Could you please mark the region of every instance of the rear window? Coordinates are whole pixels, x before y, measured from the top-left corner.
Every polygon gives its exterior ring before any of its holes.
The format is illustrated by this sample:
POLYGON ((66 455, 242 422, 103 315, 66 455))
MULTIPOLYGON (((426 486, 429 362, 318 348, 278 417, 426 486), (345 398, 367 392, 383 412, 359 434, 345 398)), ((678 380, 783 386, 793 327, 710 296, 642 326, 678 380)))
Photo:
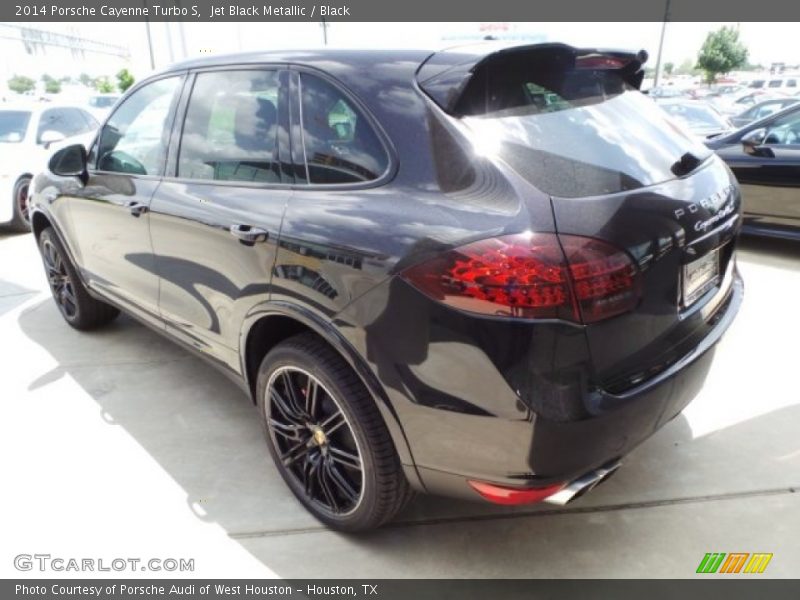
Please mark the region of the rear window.
POLYGON ((661 106, 667 113, 691 127, 704 128, 716 128, 725 129, 727 125, 722 117, 706 106, 674 103, 676 104, 665 104, 661 106))
POLYGON ((768 85, 769 88, 777 88, 781 87, 782 83, 782 80, 771 80, 768 85))
POLYGON ((9 143, 18 143, 22 141, 25 135, 30 119, 31 113, 26 111, 9 111, 0 111, 0 142, 9 143))
POLYGON ((506 60, 485 63, 476 71, 459 100, 456 110, 472 133, 476 151, 497 156, 542 191, 555 196, 574 197, 608 194, 652 185, 674 178, 673 169, 682 156, 689 153, 703 161, 711 152, 699 141, 688 135, 650 99, 625 83, 622 73, 610 68, 583 68, 574 64, 559 64, 527 55, 523 60, 506 60))

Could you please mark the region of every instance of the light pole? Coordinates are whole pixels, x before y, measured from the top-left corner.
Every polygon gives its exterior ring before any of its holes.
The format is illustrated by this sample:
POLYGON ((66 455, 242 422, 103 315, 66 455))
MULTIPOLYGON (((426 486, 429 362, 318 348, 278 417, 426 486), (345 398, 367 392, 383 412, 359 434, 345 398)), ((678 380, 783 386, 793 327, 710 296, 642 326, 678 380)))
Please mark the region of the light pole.
MULTIPOLYGON (((147 40, 151 70, 155 70, 155 66, 154 53, 153 49, 151 32, 149 19, 145 17, 145 23, 147 40)), ((143 3, 144 7, 147 8, 147 4, 145 0, 143 3)))
POLYGON ((323 34, 323 42, 326 47, 328 43, 327 35, 327 31, 328 25, 324 17, 322 18, 321 19, 321 26, 323 34))
POLYGON ((660 81, 662 65, 662 55, 666 29, 670 13, 670 4, 671 0, 665 0, 665 7, 664 18, 662 26, 659 45, 657 57, 653 87, 657 87, 660 81))

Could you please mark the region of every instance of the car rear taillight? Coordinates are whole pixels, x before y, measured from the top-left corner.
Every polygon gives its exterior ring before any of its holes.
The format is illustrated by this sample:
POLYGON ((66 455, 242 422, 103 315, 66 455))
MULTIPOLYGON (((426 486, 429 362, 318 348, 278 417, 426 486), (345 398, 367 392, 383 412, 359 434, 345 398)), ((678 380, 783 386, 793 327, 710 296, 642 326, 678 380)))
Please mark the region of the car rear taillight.
POLYGON ((477 241, 444 253, 404 271, 401 277, 430 297, 460 310, 487 315, 526 318, 556 318, 582 323, 591 323, 629 311, 637 305, 640 293, 638 269, 627 253, 599 240, 576 236, 529 232, 477 241))

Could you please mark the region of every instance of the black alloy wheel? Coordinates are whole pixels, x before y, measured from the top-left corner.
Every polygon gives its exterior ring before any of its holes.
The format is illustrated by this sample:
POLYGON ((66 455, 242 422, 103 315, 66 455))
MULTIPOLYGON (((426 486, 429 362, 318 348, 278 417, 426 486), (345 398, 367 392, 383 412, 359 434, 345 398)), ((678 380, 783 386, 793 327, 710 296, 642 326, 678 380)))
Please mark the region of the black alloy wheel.
POLYGON ((360 531, 374 528, 392 519, 409 501, 413 493, 405 475, 390 434, 374 400, 354 371, 332 347, 316 334, 309 332, 291 337, 273 347, 260 362, 256 390, 256 397, 270 452, 281 476, 299 501, 318 519, 330 527, 345 531, 360 531))
POLYGON ((48 281, 53 297, 64 318, 68 321, 74 320, 78 313, 78 304, 75 291, 74 283, 67 269, 65 261, 60 251, 49 237, 41 243, 42 256, 48 281))
POLYGON ((268 423, 271 439, 282 465, 296 480, 310 501, 333 516, 346 516, 356 510, 362 498, 364 485, 363 463, 360 450, 352 428, 335 397, 316 377, 298 367, 286 366, 273 371, 267 386, 268 399, 268 423))
POLYGON ((91 296, 83 284, 54 230, 47 226, 39 235, 38 243, 48 283, 53 297, 63 317, 71 327, 82 330, 89 330, 104 326, 114 320, 120 314, 118 309, 91 296))

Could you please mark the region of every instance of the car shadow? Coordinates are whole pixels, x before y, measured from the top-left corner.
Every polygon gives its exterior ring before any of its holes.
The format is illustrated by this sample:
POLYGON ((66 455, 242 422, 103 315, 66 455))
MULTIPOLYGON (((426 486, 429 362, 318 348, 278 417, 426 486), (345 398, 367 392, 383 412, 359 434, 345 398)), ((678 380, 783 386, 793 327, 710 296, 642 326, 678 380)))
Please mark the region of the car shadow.
MULTIPOLYGON (((358 567, 351 573, 310 571, 305 562, 278 557, 269 547, 285 534, 296 534, 293 544, 308 544, 308 552, 317 552, 319 536, 330 534, 295 501, 270 460, 257 414, 249 398, 227 379, 199 359, 124 315, 107 328, 90 335, 72 330, 62 320, 51 299, 24 309, 17 320, 24 334, 51 355, 58 365, 32 379, 28 389, 42 389, 68 374, 97 405, 97 416, 110 427, 122 427, 186 493, 186 507, 199 521, 216 523, 266 566, 283 577, 363 576, 358 567)), ((488 571, 506 572, 516 548, 504 546, 496 536, 508 530, 510 522, 549 543, 580 539, 602 551, 598 531, 575 529, 568 516, 668 503, 788 485, 784 473, 800 473, 800 445, 795 434, 800 418, 800 404, 777 410, 701 437, 694 437, 689 422, 682 414, 626 458, 618 474, 586 496, 563 508, 544 504, 514 508, 418 496, 393 524, 363 536, 336 536, 355 551, 377 559, 385 576, 423 547, 425 556, 447 556, 444 564, 458 572, 459 555, 454 549, 452 536, 436 536, 437 528, 461 528, 476 522, 485 523, 478 540, 458 542, 469 545, 469 561, 479 556, 488 571), (767 473, 758 479, 742 480, 742 473, 767 473)), ((632 525, 611 544, 646 533, 632 525)))

